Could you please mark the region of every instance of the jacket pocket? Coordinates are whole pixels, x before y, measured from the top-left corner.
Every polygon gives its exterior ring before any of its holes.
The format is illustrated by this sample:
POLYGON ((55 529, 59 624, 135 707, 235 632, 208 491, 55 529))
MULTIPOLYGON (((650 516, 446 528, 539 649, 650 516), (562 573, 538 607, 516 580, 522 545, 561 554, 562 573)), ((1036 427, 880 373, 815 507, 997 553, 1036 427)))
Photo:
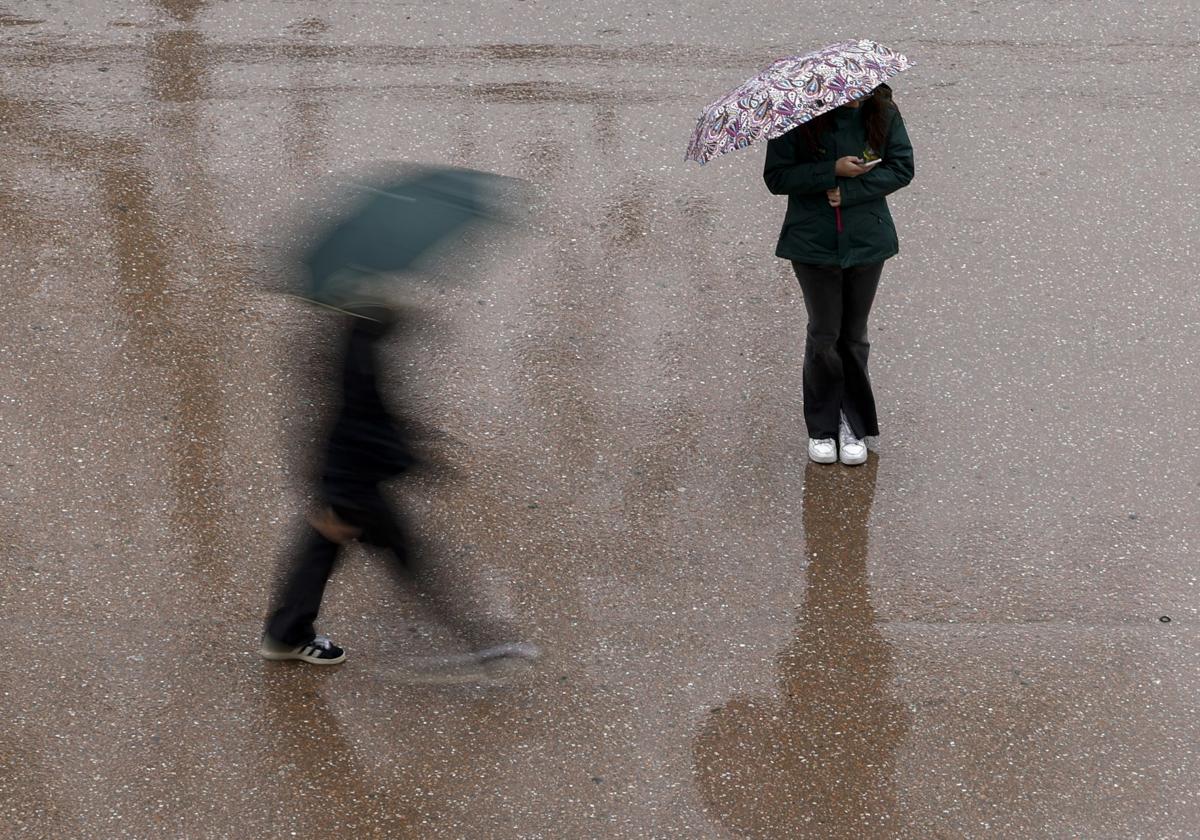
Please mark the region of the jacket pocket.
POLYGON ((890 247, 894 248, 898 248, 898 237, 894 222, 889 213, 872 210, 869 212, 875 221, 879 234, 879 241, 890 243, 890 247))
POLYGON ((828 262, 838 251, 835 217, 831 208, 827 213, 818 212, 808 213, 798 217, 789 216, 782 227, 776 251, 777 255, 802 262, 828 262))

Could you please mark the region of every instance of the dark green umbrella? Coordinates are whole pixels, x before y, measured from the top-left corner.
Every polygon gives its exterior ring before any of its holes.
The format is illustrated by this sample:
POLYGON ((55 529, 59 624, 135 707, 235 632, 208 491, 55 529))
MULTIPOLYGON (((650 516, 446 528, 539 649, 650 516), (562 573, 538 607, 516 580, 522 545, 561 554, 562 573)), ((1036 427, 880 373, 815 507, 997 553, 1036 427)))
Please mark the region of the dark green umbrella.
POLYGON ((316 241, 302 261, 309 275, 300 296, 317 303, 358 315, 387 305, 386 283, 382 277, 424 268, 433 249, 470 226, 483 221, 499 221, 504 217, 503 196, 511 192, 512 179, 473 170, 453 168, 431 168, 377 184, 355 184, 364 197, 360 204, 318 233, 316 241))

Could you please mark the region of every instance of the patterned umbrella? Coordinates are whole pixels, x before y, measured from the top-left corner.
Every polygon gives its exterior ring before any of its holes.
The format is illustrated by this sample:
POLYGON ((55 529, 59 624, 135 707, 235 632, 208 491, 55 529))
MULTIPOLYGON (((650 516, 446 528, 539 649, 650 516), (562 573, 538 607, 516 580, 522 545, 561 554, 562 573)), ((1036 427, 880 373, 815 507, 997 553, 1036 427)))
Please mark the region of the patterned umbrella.
POLYGON ((685 156, 702 164, 724 153, 745 147, 756 141, 775 138, 823 113, 865 96, 888 79, 913 65, 907 57, 869 39, 839 43, 805 55, 783 58, 707 107, 700 117, 685 156))

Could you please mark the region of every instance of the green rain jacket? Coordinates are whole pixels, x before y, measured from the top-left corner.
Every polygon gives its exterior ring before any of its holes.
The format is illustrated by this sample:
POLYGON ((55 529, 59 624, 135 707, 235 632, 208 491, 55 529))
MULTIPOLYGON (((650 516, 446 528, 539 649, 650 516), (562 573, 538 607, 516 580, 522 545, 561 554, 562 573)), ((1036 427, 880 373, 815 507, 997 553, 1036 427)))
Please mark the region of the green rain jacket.
POLYGON ((913 151, 901 116, 892 109, 884 150, 869 150, 861 109, 843 107, 835 110, 833 130, 820 136, 814 150, 799 127, 768 143, 763 178, 772 194, 788 195, 788 206, 776 250, 776 256, 800 263, 846 267, 881 262, 899 253, 898 238, 885 196, 909 184, 914 175, 913 151), (881 157, 883 161, 872 170, 855 178, 835 177, 835 160, 844 156, 868 157, 881 157), (825 191, 840 186, 842 201, 842 233, 837 232, 835 209, 829 205, 825 191))

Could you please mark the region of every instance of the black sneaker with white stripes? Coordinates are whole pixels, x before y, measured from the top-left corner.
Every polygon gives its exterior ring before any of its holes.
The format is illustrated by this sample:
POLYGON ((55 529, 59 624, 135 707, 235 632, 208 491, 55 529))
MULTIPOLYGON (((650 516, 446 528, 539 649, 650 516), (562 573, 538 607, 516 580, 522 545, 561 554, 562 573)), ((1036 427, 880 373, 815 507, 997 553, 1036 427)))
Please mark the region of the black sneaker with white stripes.
POLYGON ((342 663, 346 658, 344 650, 336 645, 326 636, 318 635, 308 642, 294 646, 282 644, 264 634, 259 654, 269 660, 299 660, 318 665, 332 665, 342 663))

